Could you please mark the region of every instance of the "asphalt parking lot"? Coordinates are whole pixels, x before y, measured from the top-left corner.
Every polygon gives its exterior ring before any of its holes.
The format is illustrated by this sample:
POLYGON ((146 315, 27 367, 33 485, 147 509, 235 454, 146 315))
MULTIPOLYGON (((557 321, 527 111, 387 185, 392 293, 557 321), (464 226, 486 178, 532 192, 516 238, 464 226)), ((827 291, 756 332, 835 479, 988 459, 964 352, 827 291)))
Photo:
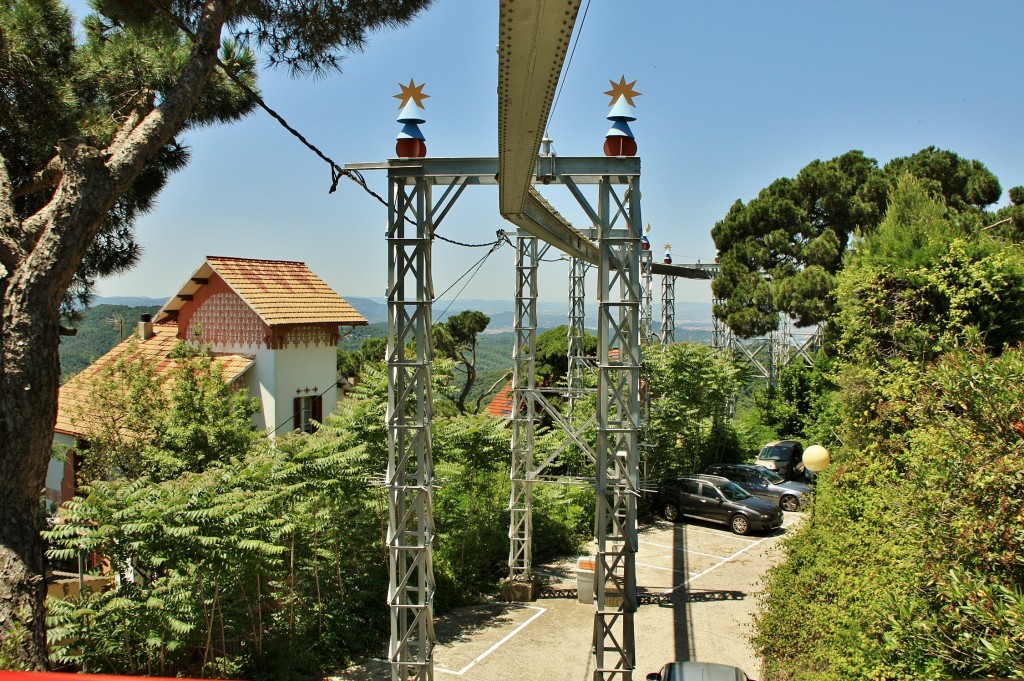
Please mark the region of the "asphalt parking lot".
MULTIPOLYGON (((636 565, 641 604, 634 620, 637 660, 634 679, 640 679, 669 661, 698 660, 737 665, 757 679, 759 664, 748 642, 752 629, 750 623, 757 606, 756 594, 764 571, 779 558, 778 543, 803 515, 787 512, 783 528, 773 533, 737 536, 721 526, 696 522, 672 524, 661 520, 641 527, 636 565)), ((470 681, 541 680, 585 681, 592 678, 591 654, 594 608, 569 596, 576 587, 575 559, 535 568, 545 581, 545 595, 534 603, 517 604, 495 602, 465 608, 437 620, 434 678, 470 681)), ((390 678, 390 668, 382 660, 373 660, 338 677, 355 681, 390 678)))

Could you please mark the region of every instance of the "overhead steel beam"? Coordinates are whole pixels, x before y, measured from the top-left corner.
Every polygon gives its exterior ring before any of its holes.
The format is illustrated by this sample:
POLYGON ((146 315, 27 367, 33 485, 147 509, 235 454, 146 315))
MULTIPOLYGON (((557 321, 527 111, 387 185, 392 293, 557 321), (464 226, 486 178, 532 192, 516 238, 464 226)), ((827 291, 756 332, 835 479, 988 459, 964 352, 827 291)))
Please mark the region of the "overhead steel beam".
POLYGON ((539 150, 581 0, 535 0, 528 2, 505 0, 500 5, 498 94, 499 116, 499 210, 502 216, 522 230, 547 242, 572 256, 596 263, 598 250, 545 202, 533 187, 539 150))
POLYGON ((652 266, 652 273, 658 275, 669 276, 688 279, 699 279, 712 280, 717 273, 717 267, 713 270, 701 265, 679 265, 654 262, 652 266))
POLYGON ((500 184, 499 208, 502 215, 521 215, 532 185, 541 140, 544 133, 581 0, 544 0, 522 1, 503 0, 500 4, 499 28, 498 105, 500 184))

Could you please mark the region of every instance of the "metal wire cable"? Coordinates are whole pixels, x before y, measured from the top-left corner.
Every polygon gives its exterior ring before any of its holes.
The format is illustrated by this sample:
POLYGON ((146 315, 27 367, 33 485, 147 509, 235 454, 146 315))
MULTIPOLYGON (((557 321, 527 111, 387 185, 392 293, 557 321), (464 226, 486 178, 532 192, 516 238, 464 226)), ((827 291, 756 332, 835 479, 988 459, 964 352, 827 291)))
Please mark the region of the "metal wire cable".
MULTIPOLYGON (((579 23, 579 27, 563 72, 563 75, 567 76, 577 46, 585 23, 591 0, 587 0, 582 17, 579 23)), ((560 79, 558 88, 550 111, 548 117, 548 122, 553 118, 566 78, 564 77, 560 79)), ((547 125, 545 125, 545 132, 547 132, 547 125)))
MULTIPOLYGON (((331 170, 332 178, 329 193, 335 193, 341 177, 348 177, 370 195, 377 199, 381 204, 387 207, 388 203, 384 198, 369 188, 364 178, 360 172, 343 168, 305 138, 299 131, 294 128, 279 114, 266 104, 262 97, 245 84, 234 71, 221 61, 219 57, 215 55, 216 64, 229 79, 283 127, 320 158, 328 164, 331 170)), ((195 43, 196 35, 181 19, 168 9, 151 0, 147 0, 149 5, 162 13, 195 43)))
MULTIPOLYGON (((293 127, 278 113, 267 104, 261 96, 241 81, 235 72, 215 56, 216 63, 229 79, 284 128, 321 159, 330 166, 332 177, 329 193, 335 193, 341 177, 347 177, 387 208, 390 204, 384 198, 369 188, 363 175, 358 171, 342 167, 313 144, 299 131, 293 127)), ((503 241, 512 245, 504 230, 498 229, 496 241, 474 244, 460 242, 435 233, 434 237, 451 244, 469 248, 488 247, 495 249, 503 241)), ((162 12, 170 19, 194 42, 195 35, 180 19, 168 10, 155 4, 152 0, 148 0, 149 4, 162 12)))
POLYGON ((509 240, 506 238, 498 240, 492 244, 492 248, 481 258, 439 295, 434 298, 438 301, 464 278, 470 275, 467 281, 438 317, 438 319, 442 318, 447 312, 480 270, 487 259, 500 248, 502 244, 509 240))

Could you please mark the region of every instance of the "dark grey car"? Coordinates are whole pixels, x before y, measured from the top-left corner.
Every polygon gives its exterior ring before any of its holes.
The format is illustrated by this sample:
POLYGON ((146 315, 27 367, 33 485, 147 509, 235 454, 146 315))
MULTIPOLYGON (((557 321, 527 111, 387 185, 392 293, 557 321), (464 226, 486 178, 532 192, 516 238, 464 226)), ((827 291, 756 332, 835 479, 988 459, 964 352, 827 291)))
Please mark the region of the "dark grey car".
POLYGON ((656 506, 667 520, 676 521, 685 516, 697 518, 727 525, 734 533, 742 535, 754 530, 771 530, 782 526, 783 515, 778 507, 755 497, 737 485, 724 478, 713 476, 690 476, 663 481, 658 487, 655 500, 656 506))
POLYGON ((807 504, 810 493, 810 487, 803 483, 783 480, 782 476, 764 467, 746 464, 719 464, 708 467, 703 473, 724 477, 734 482, 756 497, 777 505, 785 511, 796 511, 804 508, 807 504))

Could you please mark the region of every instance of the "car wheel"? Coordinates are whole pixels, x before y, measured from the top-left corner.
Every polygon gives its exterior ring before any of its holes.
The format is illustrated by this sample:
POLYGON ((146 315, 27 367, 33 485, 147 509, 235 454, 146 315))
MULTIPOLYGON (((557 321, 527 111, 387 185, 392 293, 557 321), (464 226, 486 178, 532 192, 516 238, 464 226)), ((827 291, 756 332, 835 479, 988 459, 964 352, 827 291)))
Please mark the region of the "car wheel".
POLYGON ((677 504, 673 502, 668 502, 664 504, 662 511, 663 517, 670 522, 677 522, 681 515, 677 504))
POLYGON ((799 501, 794 495, 784 495, 780 500, 780 507, 785 511, 795 511, 799 509, 799 501))
POLYGON ((730 525, 733 532, 739 535, 744 535, 748 533, 750 528, 748 519, 743 514, 736 514, 731 518, 730 525))

